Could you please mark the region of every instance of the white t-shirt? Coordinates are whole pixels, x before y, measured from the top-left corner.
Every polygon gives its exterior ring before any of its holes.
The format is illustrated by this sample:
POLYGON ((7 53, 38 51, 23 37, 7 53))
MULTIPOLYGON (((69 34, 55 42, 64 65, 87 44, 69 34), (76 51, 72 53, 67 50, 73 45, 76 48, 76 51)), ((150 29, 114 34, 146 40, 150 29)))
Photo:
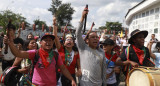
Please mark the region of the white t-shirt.
MULTIPOLYGON (((15 57, 10 50, 9 45, 8 47, 8 53, 6 54, 4 54, 4 50, 5 51, 3 47, 2 49, 2 53, 4 56, 4 58, 3 59, 7 61, 10 61, 14 59, 15 57)), ((5 46, 5 45, 4 44, 4 46, 5 46)))
POLYGON ((128 46, 128 44, 126 40, 127 39, 121 39, 121 42, 123 42, 123 46, 128 46))

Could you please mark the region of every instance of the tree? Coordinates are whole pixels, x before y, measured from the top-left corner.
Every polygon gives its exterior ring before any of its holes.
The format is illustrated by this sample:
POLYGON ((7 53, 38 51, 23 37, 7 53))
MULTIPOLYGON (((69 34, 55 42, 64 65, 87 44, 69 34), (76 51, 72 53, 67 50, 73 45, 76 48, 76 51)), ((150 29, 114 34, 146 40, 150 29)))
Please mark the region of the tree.
POLYGON ((12 19, 12 24, 16 26, 16 29, 18 29, 19 25, 20 27, 21 22, 25 22, 25 26, 29 26, 29 23, 27 22, 25 17, 21 16, 21 14, 17 14, 12 12, 13 11, 7 10, 3 11, 1 11, 0 16, 0 26, 4 27, 3 28, 3 31, 6 32, 7 25, 10 19, 11 21, 12 19))
POLYGON ((70 24, 68 25, 71 25, 70 22, 72 19, 72 14, 73 14, 75 10, 72 8, 70 3, 68 3, 62 4, 62 2, 58 0, 52 0, 51 8, 50 8, 47 10, 52 12, 52 15, 55 15, 57 19, 57 22, 59 26, 65 26, 67 22, 68 23, 70 24))
POLYGON ((108 30, 109 31, 113 31, 111 32, 115 31, 116 33, 116 34, 120 31, 122 30, 122 23, 116 22, 109 22, 107 21, 105 25, 108 30))
POLYGON ((101 31, 107 28, 105 27, 107 26, 102 26, 98 28, 101 30, 101 31))

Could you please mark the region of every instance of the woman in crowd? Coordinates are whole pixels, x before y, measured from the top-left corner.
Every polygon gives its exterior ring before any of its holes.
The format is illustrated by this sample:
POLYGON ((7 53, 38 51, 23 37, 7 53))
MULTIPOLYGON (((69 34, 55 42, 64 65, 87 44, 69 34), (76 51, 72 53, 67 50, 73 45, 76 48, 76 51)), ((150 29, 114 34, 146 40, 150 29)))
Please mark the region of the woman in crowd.
MULTIPOLYGON (((80 62, 79 55, 78 51, 74 49, 74 39, 72 35, 71 34, 67 34, 64 39, 64 43, 63 46, 60 42, 58 37, 57 36, 57 29, 56 22, 56 18, 53 19, 54 33, 53 31, 55 38, 55 44, 58 51, 61 57, 64 64, 69 71, 72 76, 75 80, 76 82, 76 76, 75 69, 77 66, 77 76, 78 76, 82 75, 80 73, 80 62)), ((61 80, 62 86, 71 86, 71 81, 68 79, 63 75, 61 75, 61 80)))
MULTIPOLYGON (((21 80, 20 81, 20 86, 25 86, 23 85, 31 86, 27 83, 26 79, 26 75, 29 71, 30 66, 31 64, 31 60, 30 59, 26 59, 20 58, 17 57, 14 62, 13 65, 13 66, 17 66, 21 64, 21 67, 23 68, 19 69, 18 68, 18 72, 22 73, 23 74, 24 74, 21 80)), ((24 48, 23 48, 25 51, 30 50, 37 49, 37 44, 35 39, 31 38, 31 39, 25 41, 24 46, 24 48)))

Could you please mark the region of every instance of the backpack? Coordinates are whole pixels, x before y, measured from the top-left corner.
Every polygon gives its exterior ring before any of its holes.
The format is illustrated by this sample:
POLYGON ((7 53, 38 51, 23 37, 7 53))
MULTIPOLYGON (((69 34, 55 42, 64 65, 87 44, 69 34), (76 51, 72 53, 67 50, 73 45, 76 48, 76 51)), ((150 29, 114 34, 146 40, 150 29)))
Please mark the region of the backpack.
MULTIPOLYGON (((34 85, 32 82, 33 72, 34 74, 34 68, 39 59, 40 55, 39 57, 39 50, 37 50, 35 56, 35 57, 31 65, 31 68, 28 74, 26 75, 28 76, 24 76, 26 79, 28 84, 33 85, 34 85)), ((56 76, 57 76, 58 70, 58 68, 57 63, 59 54, 55 51, 53 51, 55 60, 56 62, 56 66, 55 64, 56 68, 55 66, 56 70, 56 76)), ((56 77, 56 78, 57 78, 57 77, 56 77)))

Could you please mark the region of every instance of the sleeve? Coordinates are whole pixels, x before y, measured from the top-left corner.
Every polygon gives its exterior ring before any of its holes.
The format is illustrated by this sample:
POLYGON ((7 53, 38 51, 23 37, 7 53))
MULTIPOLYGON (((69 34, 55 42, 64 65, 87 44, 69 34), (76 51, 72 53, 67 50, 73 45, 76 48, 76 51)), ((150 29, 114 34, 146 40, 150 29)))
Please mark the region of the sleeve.
POLYGON ((103 86, 107 86, 106 81, 107 81, 106 76, 106 69, 107 71, 106 62, 106 57, 104 55, 103 60, 103 68, 102 73, 103 71, 102 75, 103 81, 103 86))
POLYGON ((122 55, 121 53, 120 57, 122 61, 126 61, 127 60, 125 52, 125 50, 123 50, 122 55))
POLYGON ((77 42, 77 47, 82 50, 86 49, 85 48, 85 41, 83 40, 81 30, 82 32, 83 23, 79 23, 79 26, 77 30, 76 28, 76 32, 77 42))
POLYGON ((59 66, 63 65, 63 63, 60 55, 58 55, 58 60, 57 65, 59 66))
POLYGON ((58 52, 64 52, 64 47, 61 45, 60 50, 59 48, 58 52))
POLYGON ((36 50, 30 50, 26 51, 29 53, 29 59, 33 60, 35 56, 36 50))

